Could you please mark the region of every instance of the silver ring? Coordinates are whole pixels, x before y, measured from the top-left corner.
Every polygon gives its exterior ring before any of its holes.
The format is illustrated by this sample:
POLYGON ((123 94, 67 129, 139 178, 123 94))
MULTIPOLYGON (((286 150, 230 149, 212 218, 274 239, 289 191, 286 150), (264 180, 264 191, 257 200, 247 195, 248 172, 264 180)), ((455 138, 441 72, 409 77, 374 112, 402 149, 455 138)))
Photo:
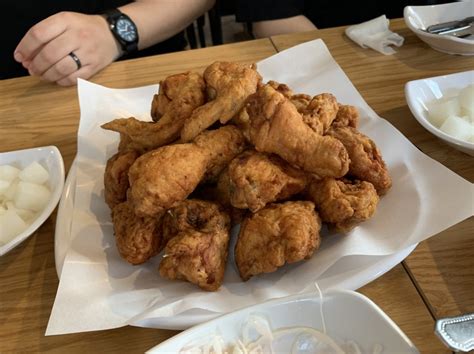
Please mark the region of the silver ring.
POLYGON ((77 70, 80 70, 82 66, 82 64, 80 60, 76 55, 74 52, 70 52, 69 55, 74 61, 75 62, 77 66, 77 70))

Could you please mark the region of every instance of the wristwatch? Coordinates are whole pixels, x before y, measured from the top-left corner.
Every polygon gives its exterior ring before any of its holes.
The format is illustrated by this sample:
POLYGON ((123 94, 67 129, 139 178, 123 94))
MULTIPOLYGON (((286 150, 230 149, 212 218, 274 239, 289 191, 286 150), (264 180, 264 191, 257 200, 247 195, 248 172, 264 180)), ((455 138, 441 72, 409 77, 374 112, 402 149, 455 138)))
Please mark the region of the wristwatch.
POLYGON ((103 15, 107 21, 110 29, 112 33, 120 45, 124 54, 128 54, 138 50, 138 32, 137 28, 135 24, 131 19, 131 18, 117 9, 111 9, 104 12, 103 15))

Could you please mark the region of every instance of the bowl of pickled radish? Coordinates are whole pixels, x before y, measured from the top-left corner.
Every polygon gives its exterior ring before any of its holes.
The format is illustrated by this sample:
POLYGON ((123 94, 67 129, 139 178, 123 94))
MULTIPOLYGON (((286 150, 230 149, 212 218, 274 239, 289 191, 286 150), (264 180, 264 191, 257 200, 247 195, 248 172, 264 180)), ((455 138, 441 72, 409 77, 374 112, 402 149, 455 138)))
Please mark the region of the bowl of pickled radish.
POLYGON ((64 184, 65 174, 63 160, 59 151, 54 145, 36 148, 0 153, 0 256, 4 255, 36 232, 39 227, 45 222, 52 213, 59 201, 64 184))
POLYGON ((454 74, 435 77, 412 81, 408 82, 405 87, 405 94, 408 105, 412 113, 418 121, 424 128, 437 137, 453 147, 474 157, 474 70, 454 74))

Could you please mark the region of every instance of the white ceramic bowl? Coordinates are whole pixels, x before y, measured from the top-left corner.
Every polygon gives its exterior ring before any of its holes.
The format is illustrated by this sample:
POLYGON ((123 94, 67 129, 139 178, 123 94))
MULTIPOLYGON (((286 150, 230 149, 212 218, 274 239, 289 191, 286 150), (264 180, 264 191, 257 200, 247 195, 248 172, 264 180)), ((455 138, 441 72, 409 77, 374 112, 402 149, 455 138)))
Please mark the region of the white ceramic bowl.
POLYGON ((470 16, 474 16, 474 0, 468 0, 459 2, 438 5, 422 6, 407 6, 404 10, 404 19, 407 26, 423 41, 436 50, 450 54, 470 55, 474 55, 474 35, 470 39, 451 36, 431 34, 425 31, 428 26, 432 25, 455 20, 460 20, 470 16))
POLYGON ((468 154, 474 157, 474 143, 463 141, 446 134, 433 125, 428 119, 427 103, 440 98, 447 94, 448 95, 454 91, 458 91, 471 84, 474 84, 474 70, 454 74, 428 78, 408 82, 405 86, 405 94, 408 105, 412 113, 421 125, 431 133, 455 148, 468 154))
POLYGON ((34 233, 44 222, 51 214, 58 203, 63 189, 65 176, 63 160, 59 151, 55 146, 37 147, 36 148, 0 153, 0 165, 10 164, 22 169, 34 161, 37 161, 47 168, 50 176, 49 185, 51 192, 50 200, 44 209, 30 225, 26 230, 17 236, 8 243, 0 247, 0 256, 4 255, 34 233))
MULTIPOLYGON (((370 353, 374 345, 382 345, 384 353, 419 353, 412 342, 384 312, 368 298, 356 292, 343 290, 332 290, 324 294, 322 308, 327 334, 337 341, 350 340, 355 341, 363 353, 370 353)), ((193 327, 150 349, 147 353, 178 353, 186 345, 199 339, 204 341, 215 333, 221 336, 227 344, 234 343, 241 337, 242 325, 248 320, 250 315, 257 315, 266 318, 270 323, 273 330, 288 327, 303 326, 317 329, 322 331, 322 319, 320 315, 320 298, 315 294, 301 294, 293 296, 272 300, 224 315, 206 323, 193 327)), ((278 353, 287 352, 287 348, 282 347, 290 343, 281 343, 281 348, 274 348, 278 353)))

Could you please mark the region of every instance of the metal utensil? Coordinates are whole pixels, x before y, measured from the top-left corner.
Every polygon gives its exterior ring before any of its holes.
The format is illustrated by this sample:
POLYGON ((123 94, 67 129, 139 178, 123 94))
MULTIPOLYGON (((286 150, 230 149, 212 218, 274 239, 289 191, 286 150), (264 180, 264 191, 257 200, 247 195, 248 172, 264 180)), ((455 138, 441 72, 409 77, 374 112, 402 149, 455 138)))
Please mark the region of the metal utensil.
POLYGON ((434 34, 445 35, 449 35, 463 38, 474 34, 474 17, 472 16, 466 18, 462 20, 446 22, 434 25, 429 26, 426 30, 426 32, 434 34))
POLYGON ((474 350, 474 312, 469 314, 465 314, 457 317, 448 318, 444 318, 437 321, 435 327, 435 333, 451 350, 467 352, 474 350))

